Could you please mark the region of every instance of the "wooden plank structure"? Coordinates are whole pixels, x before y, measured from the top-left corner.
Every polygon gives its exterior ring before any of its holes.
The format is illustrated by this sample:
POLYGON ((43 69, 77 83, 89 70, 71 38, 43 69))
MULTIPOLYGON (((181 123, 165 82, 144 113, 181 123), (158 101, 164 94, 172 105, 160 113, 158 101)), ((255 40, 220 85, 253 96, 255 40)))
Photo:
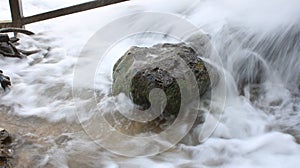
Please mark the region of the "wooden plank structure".
POLYGON ((23 27, 22 21, 23 15, 22 5, 21 0, 10 0, 9 2, 10 6, 12 22, 12 27, 16 27, 21 28, 23 27))
POLYGON ((96 0, 76 5, 59 9, 48 12, 43 13, 27 17, 24 17, 23 14, 22 8, 22 4, 21 0, 9 0, 10 8, 11 12, 12 20, 11 22, 0 22, 0 28, 11 27, 23 28, 25 26, 24 25, 41 21, 58 17, 67 15, 84 11, 101 7, 118 3, 127 1, 129 0, 96 0))

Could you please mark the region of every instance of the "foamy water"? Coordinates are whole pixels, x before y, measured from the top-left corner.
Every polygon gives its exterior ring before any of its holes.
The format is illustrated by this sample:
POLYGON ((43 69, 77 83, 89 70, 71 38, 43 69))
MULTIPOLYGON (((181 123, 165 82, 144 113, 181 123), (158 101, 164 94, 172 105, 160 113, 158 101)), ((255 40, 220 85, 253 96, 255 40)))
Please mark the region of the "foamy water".
MULTIPOLYGON (((5 74, 11 77, 13 85, 9 93, 1 93, 1 127, 6 127, 11 132, 17 135, 19 144, 15 152, 18 160, 18 167, 146 167, 161 167, 165 168, 174 167, 244 167, 296 168, 300 163, 300 92, 300 56, 300 2, 295 0, 255 1, 246 0, 180 1, 153 0, 145 2, 141 1, 133 1, 29 25, 25 27, 37 33, 34 37, 22 36, 19 47, 28 50, 38 49, 42 51, 23 60, 8 58, 0 58, 0 65, 5 74), (177 145, 165 152, 151 157, 135 157, 131 158, 120 156, 101 147, 88 136, 79 123, 76 111, 81 106, 79 119, 88 123, 97 115, 97 110, 103 108, 110 111, 111 98, 104 94, 109 92, 111 85, 111 71, 113 64, 126 50, 135 45, 142 46, 151 46, 158 43, 177 41, 173 39, 156 36, 142 35, 123 40, 113 46, 108 54, 109 58, 102 72, 100 68, 101 79, 94 85, 83 85, 79 88, 73 88, 74 68, 86 66, 88 62, 77 62, 80 53, 89 39, 95 32, 115 19, 131 14, 138 13, 143 11, 160 12, 172 14, 188 20, 204 32, 210 35, 212 44, 220 57, 221 65, 211 58, 207 59, 224 72, 222 78, 225 82, 226 94, 226 100, 214 100, 212 111, 207 113, 206 124, 195 125, 188 135, 177 145), (93 108, 94 97, 84 96, 94 92, 95 87, 100 94, 97 109, 93 108), (237 81, 243 80, 260 83, 252 86, 237 85, 237 81), (84 95, 74 100, 72 89, 83 91, 84 95), (222 114, 220 122, 211 136, 210 131, 217 125, 220 113, 222 114), (253 69, 259 70, 259 77, 253 69), (207 134, 211 137, 203 141, 207 134), (238 94, 243 91, 243 95, 238 94)), ((24 12, 27 15, 85 1, 45 1, 29 0, 23 2, 24 12)), ((158 20, 146 20, 144 29, 157 26, 169 29, 167 24, 158 20)), ((2 12, 9 13, 8 6, 0 6, 2 12)), ((136 17, 131 24, 143 21, 136 17)), ((91 129, 97 129, 98 125, 92 125, 91 129)), ((5 4, 4 0, 0 0, 1 4, 5 4)), ((121 27, 125 29, 131 27, 121 27)))

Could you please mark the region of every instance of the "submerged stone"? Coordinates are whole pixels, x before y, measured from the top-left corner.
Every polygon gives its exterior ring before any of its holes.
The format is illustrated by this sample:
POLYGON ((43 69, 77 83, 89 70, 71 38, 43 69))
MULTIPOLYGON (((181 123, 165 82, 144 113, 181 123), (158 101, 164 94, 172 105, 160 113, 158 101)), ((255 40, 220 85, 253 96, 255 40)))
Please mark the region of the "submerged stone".
POLYGON ((12 143, 12 139, 8 131, 3 128, 0 128, 0 167, 2 167, 7 168, 12 167, 10 161, 10 160, 12 157, 12 148, 10 144, 12 143))
POLYGON ((245 52, 243 56, 238 58, 240 59, 235 60, 233 68, 233 75, 236 81, 238 90, 241 95, 245 95, 245 88, 249 86, 249 91, 252 98, 250 99, 257 99, 260 93, 263 92, 261 85, 262 84, 267 80, 268 74, 268 67, 267 65, 262 58, 260 58, 257 54, 250 52, 245 52))

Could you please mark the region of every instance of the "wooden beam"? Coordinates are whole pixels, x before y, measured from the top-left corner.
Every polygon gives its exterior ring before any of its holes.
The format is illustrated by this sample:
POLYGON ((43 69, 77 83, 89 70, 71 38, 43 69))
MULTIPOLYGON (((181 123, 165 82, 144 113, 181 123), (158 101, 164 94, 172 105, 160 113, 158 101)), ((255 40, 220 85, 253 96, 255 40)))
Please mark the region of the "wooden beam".
POLYGON ((0 22, 0 28, 13 27, 13 26, 12 22, 0 22))
POLYGON ((84 3, 68 7, 43 13, 42 14, 38 14, 33 16, 25 17, 22 20, 22 24, 24 25, 32 23, 41 21, 58 17, 67 15, 92 9, 109 5, 122 2, 129 1, 127 0, 95 0, 93 1, 84 3))
POLYGON ((15 27, 21 28, 23 27, 22 22, 23 13, 22 9, 22 5, 21 0, 9 0, 11 13, 12 21, 12 26, 15 27))

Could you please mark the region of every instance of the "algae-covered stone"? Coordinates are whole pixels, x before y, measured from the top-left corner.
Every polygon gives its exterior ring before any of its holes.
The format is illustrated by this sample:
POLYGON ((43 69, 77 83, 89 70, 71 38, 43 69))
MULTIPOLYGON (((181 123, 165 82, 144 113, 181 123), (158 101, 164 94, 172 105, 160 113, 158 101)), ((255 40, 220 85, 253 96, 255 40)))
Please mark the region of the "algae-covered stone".
MULTIPOLYGON (((188 72, 192 72, 192 76, 196 82, 195 84, 186 84, 187 90, 192 93, 194 90, 198 90, 200 96, 204 95, 209 89, 211 84, 209 74, 204 62, 200 57, 202 53, 198 53, 191 47, 183 43, 175 44, 166 43, 164 44, 159 44, 152 47, 133 47, 126 52, 116 63, 113 68, 113 94, 117 95, 122 92, 129 97, 130 97, 134 104, 138 105, 141 110, 149 109, 151 105, 149 98, 149 94, 152 89, 157 88, 162 89, 166 95, 167 101, 163 114, 168 116, 171 115, 178 115, 179 110, 182 99, 181 89, 178 83, 178 79, 184 79, 190 75, 188 72), (183 62, 187 68, 181 65, 183 62)), ((187 98, 186 102, 192 101, 193 97, 192 96, 187 98)))

